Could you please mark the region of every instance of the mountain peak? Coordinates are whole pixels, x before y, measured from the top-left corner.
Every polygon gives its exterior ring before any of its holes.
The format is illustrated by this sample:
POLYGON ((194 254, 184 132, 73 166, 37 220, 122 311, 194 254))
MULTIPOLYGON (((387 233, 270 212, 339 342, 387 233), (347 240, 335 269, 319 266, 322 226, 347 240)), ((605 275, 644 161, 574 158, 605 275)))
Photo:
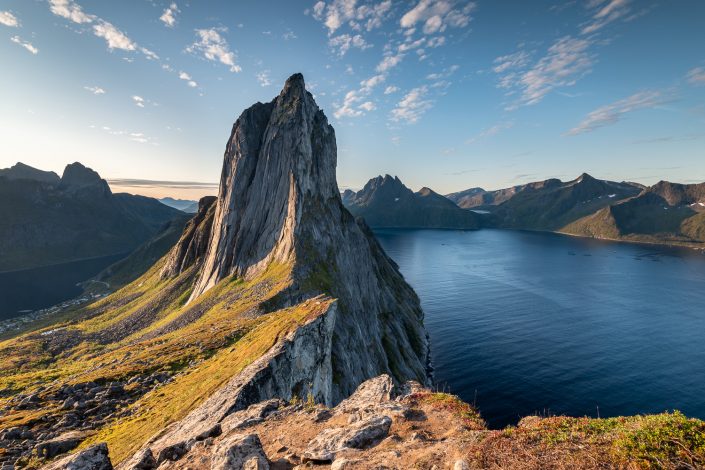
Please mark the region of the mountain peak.
POLYGON ((60 185, 62 189, 73 191, 87 191, 93 194, 98 194, 102 196, 109 196, 111 192, 107 183, 97 172, 85 166, 79 162, 75 162, 66 166, 62 175, 60 185))
POLYGON ((60 179, 56 173, 49 171, 40 170, 20 162, 18 162, 10 168, 0 169, 0 177, 5 177, 11 180, 30 180, 54 184, 58 183, 60 179))

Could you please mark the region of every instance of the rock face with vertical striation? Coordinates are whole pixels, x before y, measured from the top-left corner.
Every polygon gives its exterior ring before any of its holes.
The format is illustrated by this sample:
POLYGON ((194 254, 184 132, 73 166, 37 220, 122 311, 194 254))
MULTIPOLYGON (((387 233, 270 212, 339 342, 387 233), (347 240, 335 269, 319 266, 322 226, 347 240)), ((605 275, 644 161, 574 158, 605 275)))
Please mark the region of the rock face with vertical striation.
POLYGON ((417 296, 400 274, 395 264, 388 258, 363 222, 355 219, 343 206, 335 175, 337 155, 334 130, 305 87, 302 75, 296 74, 288 79, 280 95, 270 103, 258 103, 244 111, 235 124, 226 148, 218 199, 216 203, 207 254, 191 297, 192 302, 221 280, 231 276, 250 278, 260 273, 271 263, 291 264, 295 282, 289 293, 292 302, 312 291, 324 293, 338 299, 339 311, 336 322, 333 346, 333 400, 338 401, 352 392, 359 383, 381 373, 389 373, 400 380, 411 378, 427 383, 428 339, 422 324, 423 316, 417 296))

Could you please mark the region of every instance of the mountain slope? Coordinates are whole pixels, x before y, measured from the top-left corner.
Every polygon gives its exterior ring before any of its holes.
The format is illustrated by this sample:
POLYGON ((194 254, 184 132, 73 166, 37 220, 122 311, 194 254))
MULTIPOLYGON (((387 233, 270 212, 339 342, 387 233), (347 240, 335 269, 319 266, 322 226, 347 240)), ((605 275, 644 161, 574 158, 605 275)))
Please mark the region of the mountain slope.
MULTIPOLYGON (((59 448, 58 453, 104 441, 114 464, 139 457, 138 451, 152 454, 159 462, 181 459, 192 443, 217 433, 226 418, 255 402, 276 397, 287 400, 297 396, 332 405, 351 393, 360 382, 384 372, 399 383, 411 378, 428 384, 428 345, 419 300, 363 223, 356 221, 343 207, 335 179, 336 149, 334 132, 298 74, 291 77, 276 100, 246 109, 236 122, 227 145, 218 200, 192 219, 171 251, 141 277, 114 294, 76 312, 53 326, 0 343, 0 389, 5 391, 0 403, 7 410, 0 418, 0 428, 26 429, 25 438, 13 440, 0 460, 5 462, 36 446, 47 449, 67 431, 81 434, 59 448)), ((55 457, 56 451, 22 460, 31 466, 55 457)))
POLYGON ((348 190, 343 194, 343 202, 353 215, 363 217, 368 225, 375 228, 433 228, 474 229, 479 228, 479 215, 460 209, 451 201, 428 188, 424 188, 415 194, 401 182, 398 178, 387 175, 377 177, 370 180, 361 191, 354 193, 348 190))
POLYGON ((26 180, 37 181, 52 184, 59 184, 60 180, 59 176, 53 172, 39 170, 28 165, 18 162, 12 167, 4 169, 0 169, 0 178, 5 178, 9 180, 26 180))
POLYGON ((55 179, 38 170, 23 171, 23 178, 7 177, 8 173, 17 176, 17 164, 0 178, 0 271, 9 271, 90 258, 129 252, 152 237, 170 220, 181 217, 182 213, 166 206, 153 199, 125 194, 112 194, 106 182, 95 172, 78 163, 67 166, 61 179, 55 179), (27 179, 28 174, 34 178, 27 179))
POLYGON ((576 179, 568 182, 552 179, 528 185, 493 210, 498 226, 503 228, 556 231, 581 218, 594 213, 600 209, 621 200, 635 196, 642 190, 628 183, 620 183, 596 179, 585 173, 576 179))
POLYGON ((594 214, 584 217, 569 224, 561 230, 566 233, 597 238, 658 243, 688 244, 701 247, 705 240, 705 184, 682 185, 662 181, 647 189, 637 196, 602 209, 594 214))

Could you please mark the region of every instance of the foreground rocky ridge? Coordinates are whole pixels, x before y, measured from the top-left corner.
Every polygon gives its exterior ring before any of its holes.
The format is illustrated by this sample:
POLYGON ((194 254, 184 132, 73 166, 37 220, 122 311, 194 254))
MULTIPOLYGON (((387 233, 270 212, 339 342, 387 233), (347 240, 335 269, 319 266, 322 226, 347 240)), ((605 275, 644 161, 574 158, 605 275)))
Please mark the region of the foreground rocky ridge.
MULTIPOLYGON (((161 451, 145 448, 131 459, 117 466, 118 470, 178 469, 191 470, 208 469, 263 469, 281 470, 310 468, 331 469, 453 469, 627 469, 648 468, 671 469, 696 469, 705 466, 705 423, 676 413, 659 415, 601 419, 556 417, 525 417, 516 426, 500 430, 489 430, 475 409, 452 395, 430 391, 414 381, 396 386, 390 376, 383 375, 364 382, 349 398, 332 408, 321 405, 310 399, 297 399, 288 402, 278 399, 262 401, 232 414, 208 431, 161 451)), ((97 444, 47 467, 52 470, 66 468, 92 470, 113 469, 108 448, 103 444, 97 444)))
POLYGON ((56 318, 51 325, 0 343, 0 428, 3 438, 0 465, 35 469, 56 459, 68 468, 81 468, 60 459, 68 452, 76 452, 84 461, 100 460, 107 450, 114 465, 147 455, 180 460, 188 443, 216 433, 236 413, 262 400, 306 397, 331 407, 354 391, 362 381, 386 373, 399 385, 410 378, 428 384, 428 343, 418 298, 361 220, 356 220, 343 207, 335 179, 336 156, 334 131, 307 91, 301 75, 293 75, 274 102, 254 105, 237 120, 227 147, 219 198, 203 200, 198 214, 189 223, 171 252, 140 277, 109 297, 56 318))

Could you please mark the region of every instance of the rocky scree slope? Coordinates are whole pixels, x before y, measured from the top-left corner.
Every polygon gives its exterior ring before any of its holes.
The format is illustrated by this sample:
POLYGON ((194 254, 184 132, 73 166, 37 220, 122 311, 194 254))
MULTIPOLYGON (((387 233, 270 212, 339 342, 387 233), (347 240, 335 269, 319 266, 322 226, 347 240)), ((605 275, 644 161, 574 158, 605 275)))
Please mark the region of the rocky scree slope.
POLYGON ((368 225, 374 228, 435 228, 458 229, 477 229, 480 225, 479 216, 474 213, 460 209, 450 200, 426 187, 415 193, 405 186, 398 177, 393 177, 387 175, 370 179, 363 189, 356 193, 348 189, 343 195, 343 201, 348 210, 354 215, 362 217, 368 225))
MULTIPOLYGON (((331 406, 351 394, 360 383, 381 373, 389 374, 397 384, 409 379, 428 384, 428 343, 418 298, 361 220, 357 220, 343 207, 335 178, 336 152, 334 132, 298 74, 291 77, 278 97, 266 104, 259 103, 244 111, 236 122, 226 148, 219 198, 204 202, 171 251, 142 276, 106 298, 57 318, 54 324, 0 343, 0 462, 20 468, 37 468, 69 452, 91 449, 90 459, 106 450, 115 466, 151 453, 157 460, 178 462, 191 442, 215 433, 232 414, 262 400, 307 398, 331 406)), ((140 463, 136 468, 153 468, 140 463)))

